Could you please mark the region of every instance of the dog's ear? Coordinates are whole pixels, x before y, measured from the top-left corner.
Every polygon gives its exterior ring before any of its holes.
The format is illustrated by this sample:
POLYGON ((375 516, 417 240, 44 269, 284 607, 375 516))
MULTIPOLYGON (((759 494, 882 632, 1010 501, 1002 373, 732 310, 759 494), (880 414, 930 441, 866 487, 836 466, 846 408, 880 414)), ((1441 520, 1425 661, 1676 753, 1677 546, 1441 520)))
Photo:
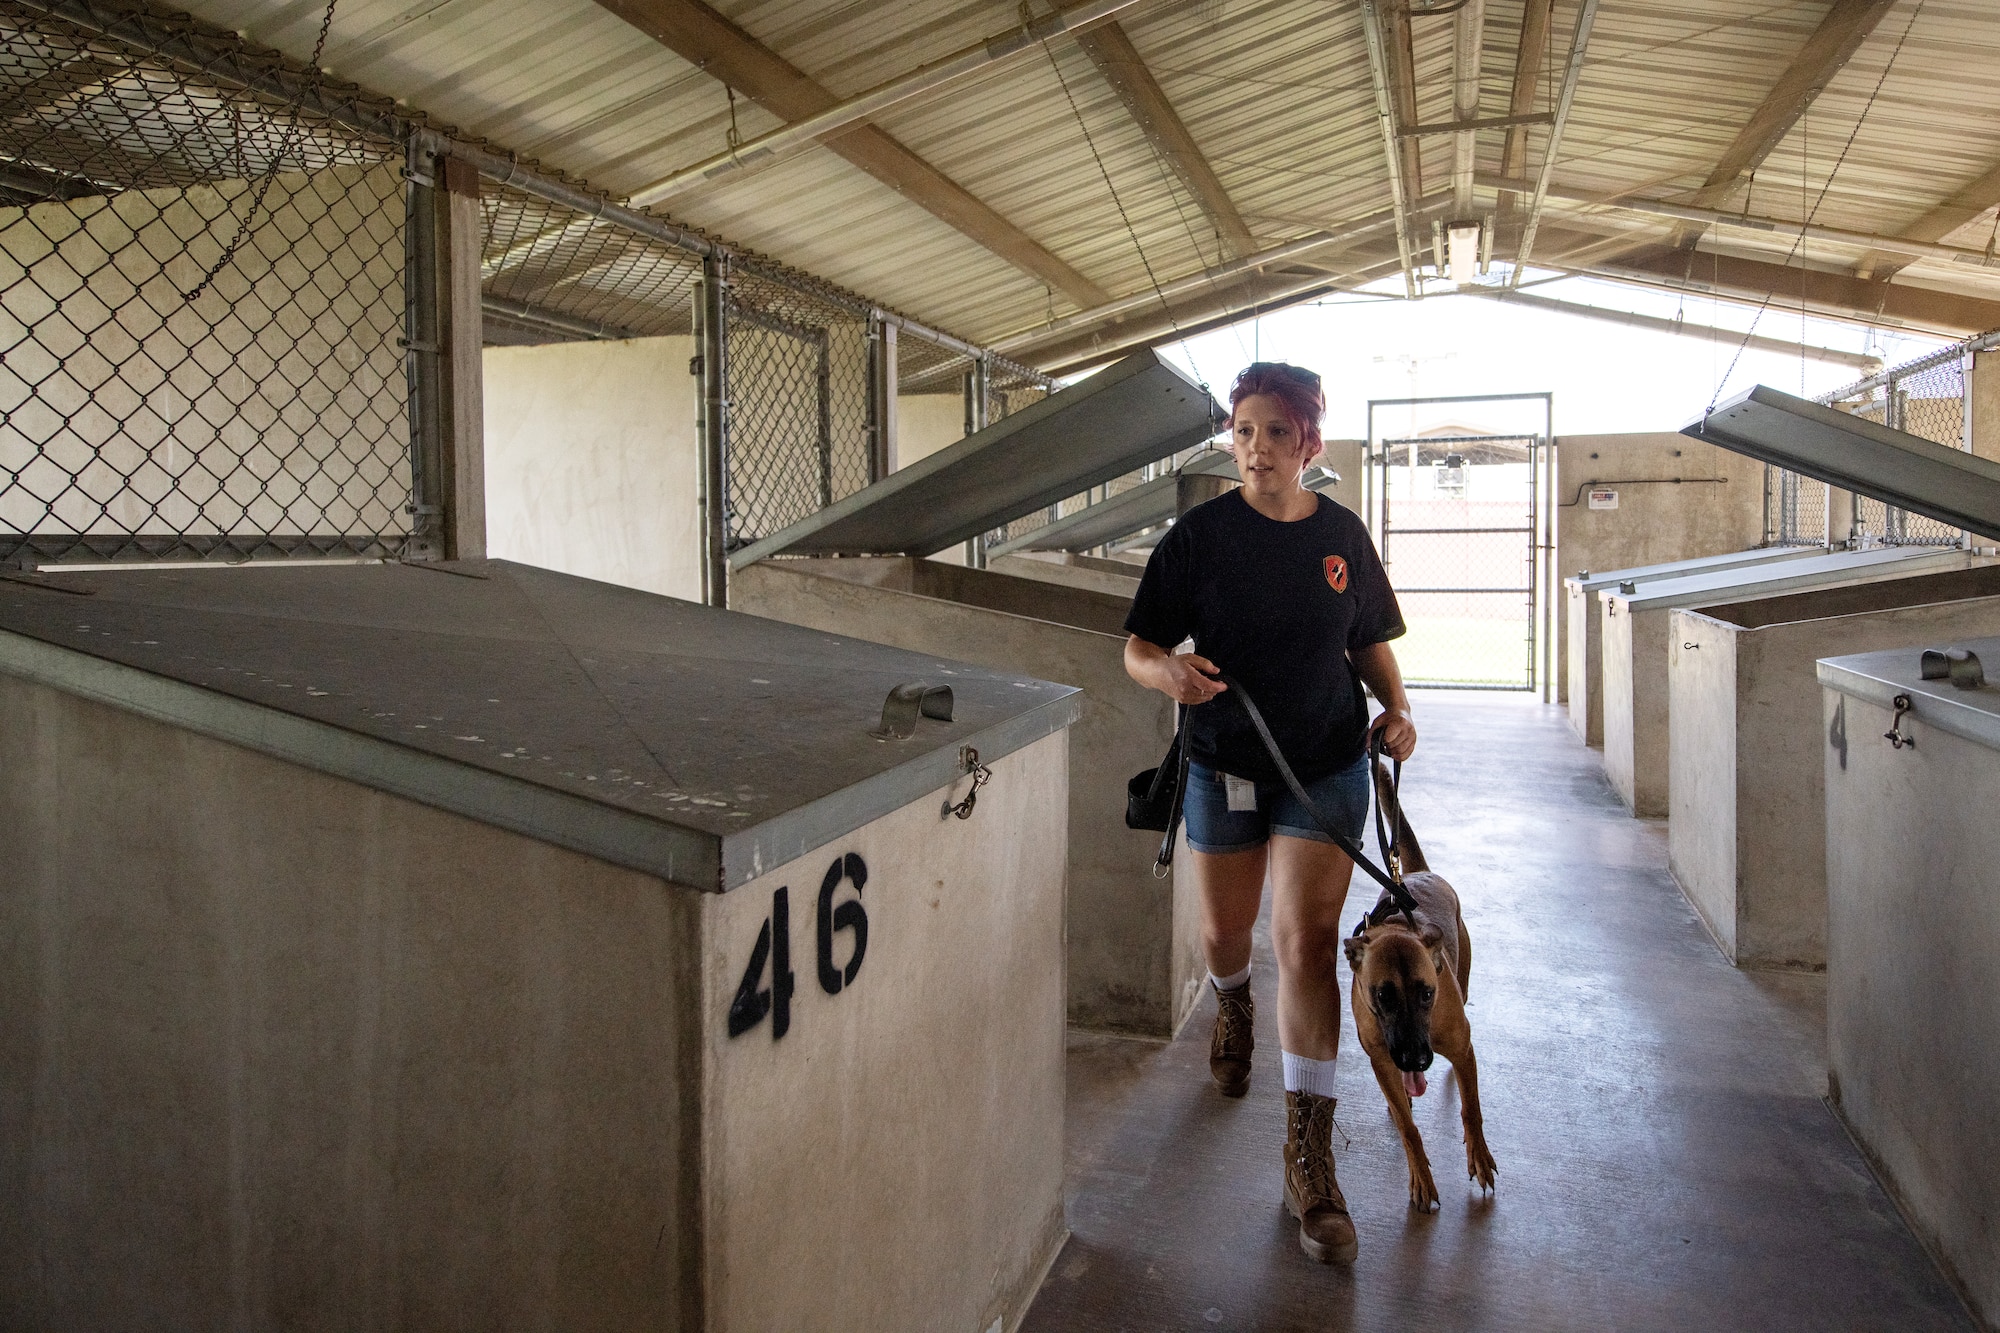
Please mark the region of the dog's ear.
POLYGON ((1435 949, 1440 946, 1443 938, 1443 933, 1440 927, 1434 922, 1424 921, 1419 930, 1419 940, 1426 949, 1435 949))
POLYGON ((1349 936, 1344 942, 1344 950, 1350 966, 1358 971, 1366 954, 1369 942, 1365 933, 1349 936))

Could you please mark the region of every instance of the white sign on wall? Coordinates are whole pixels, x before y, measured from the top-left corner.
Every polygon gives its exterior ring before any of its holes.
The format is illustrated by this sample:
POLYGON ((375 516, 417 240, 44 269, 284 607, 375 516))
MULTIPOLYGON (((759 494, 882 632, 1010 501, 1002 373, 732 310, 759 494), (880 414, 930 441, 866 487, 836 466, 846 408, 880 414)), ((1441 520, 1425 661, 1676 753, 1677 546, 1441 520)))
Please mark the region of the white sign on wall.
POLYGON ((1619 506, 1619 492, 1613 489, 1592 489, 1588 495, 1588 507, 1593 510, 1616 510, 1619 506))

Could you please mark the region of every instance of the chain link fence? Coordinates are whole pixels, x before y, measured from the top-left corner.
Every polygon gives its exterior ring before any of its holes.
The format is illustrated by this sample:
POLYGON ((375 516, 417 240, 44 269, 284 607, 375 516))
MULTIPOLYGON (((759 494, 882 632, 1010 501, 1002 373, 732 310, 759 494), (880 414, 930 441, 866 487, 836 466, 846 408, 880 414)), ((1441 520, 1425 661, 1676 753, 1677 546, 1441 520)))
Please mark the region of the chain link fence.
MULTIPOLYGON (((1966 370, 1974 353, 2000 344, 2000 334, 1985 334, 1886 370, 1821 397, 1819 402, 1954 449, 1970 450, 1970 379, 1966 370)), ((1864 496, 1831 491, 1824 483, 1782 469, 1766 468, 1766 531, 1769 542, 1787 545, 1829 545, 1829 520, 1834 521, 1834 544, 1847 539, 1859 546, 1908 545, 1954 546, 1964 541, 1962 530, 1920 515, 1912 514, 1864 496), (1851 530, 1845 529, 1845 510, 1852 504, 1851 530)))
POLYGON ((487 344, 694 335, 707 270, 722 282, 719 436, 727 549, 753 543, 874 481, 887 392, 884 327, 899 329, 898 389, 933 393, 983 382, 987 421, 1005 419, 1058 387, 1046 376, 880 310, 861 297, 650 216, 633 213, 583 186, 424 128, 423 119, 206 24, 142 5, 82 6, 69 18, 30 0, 0 3, 0 562, 430 555, 436 504, 426 502, 417 354, 437 350, 418 335, 415 218, 431 152, 447 151, 479 166, 481 304, 487 344))
POLYGON ((404 348, 406 203, 401 140, 360 131, 210 73, 199 61, 155 58, 26 6, 0 0, 0 452, 0 561, 398 554, 410 536, 413 485, 404 348))
POLYGON ((806 518, 869 484, 876 415, 870 384, 877 332, 866 307, 835 300, 775 271, 752 264, 733 264, 726 308, 729 424, 727 456, 730 549, 747 545, 806 518))

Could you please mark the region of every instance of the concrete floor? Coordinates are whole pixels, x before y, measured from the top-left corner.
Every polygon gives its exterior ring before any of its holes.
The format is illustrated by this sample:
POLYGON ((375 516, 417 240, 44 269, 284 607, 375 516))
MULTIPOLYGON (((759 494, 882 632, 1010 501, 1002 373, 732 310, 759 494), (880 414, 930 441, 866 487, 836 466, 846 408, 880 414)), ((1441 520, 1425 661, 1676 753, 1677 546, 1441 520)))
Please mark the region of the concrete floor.
MULTIPOLYGON (((1429 1218, 1408 1211, 1403 1154, 1347 1016, 1341 1056, 1337 1168, 1359 1232, 1360 1260, 1349 1270, 1307 1260, 1280 1205, 1283 1116, 1268 919, 1257 941, 1257 1065, 1248 1097, 1224 1100, 1206 1077, 1211 996, 1172 1045, 1072 1036, 1068 1072, 1068 1242, 1023 1326, 1032 1333, 1114 1330, 1537 1329, 1966 1329, 1972 1324, 1824 1104, 1824 977, 1736 971, 1725 962, 1667 875, 1664 822, 1632 820, 1557 710, 1518 696, 1430 692, 1418 697, 1421 754, 1406 772, 1405 804, 1434 867, 1458 886, 1476 945, 1469 1011, 1481 1068, 1486 1131, 1499 1166, 1498 1194, 1484 1201, 1464 1176, 1454 1081, 1437 1070, 1417 1112, 1444 1204, 1429 1218)), ((1375 896, 1356 890, 1348 924, 1375 896)))

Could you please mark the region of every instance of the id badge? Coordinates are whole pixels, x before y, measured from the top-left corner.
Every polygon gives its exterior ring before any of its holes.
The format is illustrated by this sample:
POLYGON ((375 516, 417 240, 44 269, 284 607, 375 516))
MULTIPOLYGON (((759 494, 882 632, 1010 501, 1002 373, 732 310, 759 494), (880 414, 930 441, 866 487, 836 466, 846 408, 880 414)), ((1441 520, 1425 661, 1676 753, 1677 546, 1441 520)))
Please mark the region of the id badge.
POLYGON ((1256 786, 1254 782, 1236 776, 1224 774, 1227 802, 1226 809, 1231 812, 1257 812, 1256 786))

